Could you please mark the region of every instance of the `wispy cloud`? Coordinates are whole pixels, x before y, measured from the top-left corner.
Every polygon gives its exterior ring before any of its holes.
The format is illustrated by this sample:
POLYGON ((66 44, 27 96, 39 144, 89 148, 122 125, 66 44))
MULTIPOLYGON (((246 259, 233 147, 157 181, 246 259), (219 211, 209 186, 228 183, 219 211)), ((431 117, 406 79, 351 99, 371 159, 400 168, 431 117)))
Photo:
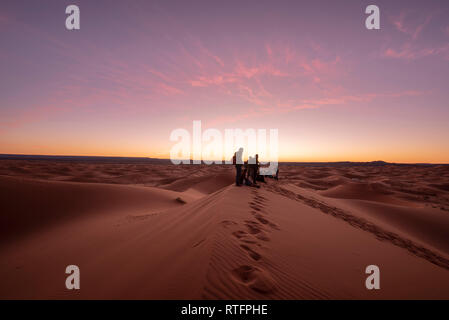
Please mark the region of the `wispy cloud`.
POLYGON ((423 14, 415 12, 410 12, 402 11, 398 16, 390 17, 390 19, 396 30, 407 36, 402 42, 396 40, 394 44, 388 45, 382 52, 383 57, 402 60, 410 62, 411 61, 430 56, 441 57, 444 59, 448 59, 448 42, 441 39, 439 44, 436 42, 431 45, 427 42, 421 36, 423 32, 430 23, 434 17, 434 14, 423 14))
POLYGON ((432 18, 430 14, 421 19, 421 22, 415 23, 416 19, 407 19, 408 15, 404 10, 397 16, 391 18, 393 24, 399 32, 406 34, 411 37, 412 40, 416 40, 421 34, 426 26, 428 25, 432 18))
POLYGON ((263 117, 276 114, 276 115, 290 113, 301 110, 310 109, 316 109, 323 107, 345 105, 352 103, 365 103, 374 101, 375 99, 384 98, 391 98, 414 97, 428 94, 428 92, 416 90, 407 90, 405 91, 378 93, 355 94, 351 95, 336 95, 323 98, 309 99, 280 102, 274 105, 258 108, 249 108, 235 115, 231 114, 220 115, 206 122, 208 126, 213 126, 236 122, 251 118, 251 119, 263 117))
POLYGON ((449 45, 447 44, 440 47, 430 48, 418 48, 410 43, 403 46, 399 49, 387 48, 384 52, 384 56, 389 58, 400 59, 408 61, 411 61, 416 59, 425 57, 430 56, 441 56, 445 59, 448 59, 449 49, 449 45))
MULTIPOLYGON (((155 55, 152 59, 134 59, 133 53, 126 53, 127 60, 122 58, 125 53, 100 47, 84 39, 80 47, 28 26, 25 31, 42 39, 43 45, 50 47, 56 55, 70 61, 64 74, 64 84, 57 85, 46 100, 39 101, 39 106, 29 104, 17 121, 4 122, 3 126, 19 125, 32 121, 39 121, 45 117, 60 114, 59 110, 76 113, 115 108, 117 114, 129 111, 152 112, 162 105, 161 112, 167 112, 174 109, 182 112, 201 100, 218 104, 239 105, 238 116, 219 115, 210 122, 238 121, 252 117, 294 112, 300 110, 342 105, 358 102, 368 102, 383 95, 382 93, 361 95, 352 93, 351 88, 346 88, 343 81, 348 72, 347 61, 336 51, 327 50, 319 42, 297 45, 279 40, 266 40, 250 48, 232 43, 226 46, 225 51, 206 45, 197 37, 187 33, 164 44, 171 46, 162 59, 155 55)), ((423 56, 447 53, 447 47, 426 50, 416 49, 411 45, 400 49, 386 48, 385 57, 412 60, 423 56)), ((416 27, 408 27, 400 16, 395 25, 401 32, 409 35, 413 39, 417 39, 428 22, 424 22, 416 27)))

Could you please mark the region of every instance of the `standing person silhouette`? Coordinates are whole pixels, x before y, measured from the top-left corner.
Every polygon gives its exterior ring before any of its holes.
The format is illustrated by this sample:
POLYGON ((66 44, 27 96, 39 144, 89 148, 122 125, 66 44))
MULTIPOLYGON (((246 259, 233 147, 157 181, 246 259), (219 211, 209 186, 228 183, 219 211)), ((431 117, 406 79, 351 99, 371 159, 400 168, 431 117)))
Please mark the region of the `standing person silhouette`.
POLYGON ((235 165, 236 169, 236 186, 241 186, 241 176, 243 161, 243 148, 241 148, 236 152, 234 153, 233 160, 233 164, 235 165))
POLYGON ((253 179, 253 183, 256 184, 257 178, 259 174, 259 166, 260 168, 258 157, 259 159, 259 155, 257 153, 255 156, 255 162, 253 171, 253 175, 252 177, 253 179))

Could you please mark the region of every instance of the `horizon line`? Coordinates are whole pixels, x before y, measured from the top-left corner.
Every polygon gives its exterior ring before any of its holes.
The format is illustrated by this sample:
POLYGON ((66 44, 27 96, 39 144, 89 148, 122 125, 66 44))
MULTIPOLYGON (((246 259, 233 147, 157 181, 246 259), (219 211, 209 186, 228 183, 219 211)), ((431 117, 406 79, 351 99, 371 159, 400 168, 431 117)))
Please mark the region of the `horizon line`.
MULTIPOLYGON (((4 160, 8 157, 35 157, 74 158, 101 158, 136 159, 144 159, 164 161, 172 161, 168 158, 158 158, 146 156, 123 156, 101 155, 60 155, 38 154, 16 154, 0 153, 0 160, 4 160)), ((418 162, 390 162, 378 159, 379 160, 361 161, 340 160, 334 161, 278 161, 278 163, 301 163, 305 164, 309 163, 311 164, 318 163, 316 164, 323 163, 323 164, 330 163, 380 163, 396 165, 449 165, 449 163, 418 162)), ((226 160, 206 160, 207 161, 222 161, 224 165, 226 160)), ((193 161, 193 159, 176 159, 179 160, 188 160, 193 161)), ((14 160, 13 158, 8 160, 14 160)), ((201 159, 201 161, 206 161, 202 159, 201 159)))

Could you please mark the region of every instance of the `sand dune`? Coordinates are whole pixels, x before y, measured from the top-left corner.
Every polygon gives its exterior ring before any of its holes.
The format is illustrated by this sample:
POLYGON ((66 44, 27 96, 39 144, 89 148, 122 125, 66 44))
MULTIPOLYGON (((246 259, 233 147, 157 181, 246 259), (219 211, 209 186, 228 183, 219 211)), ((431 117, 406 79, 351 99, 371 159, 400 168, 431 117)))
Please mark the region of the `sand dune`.
POLYGON ((191 189, 196 190, 202 193, 206 194, 210 194, 231 184, 235 181, 235 176, 230 172, 226 172, 226 173, 206 175, 206 176, 189 177, 176 180, 169 184, 161 186, 162 188, 170 190, 182 192, 191 189))
POLYGON ((329 189, 317 193, 327 197, 345 199, 354 199, 374 201, 392 204, 407 206, 416 206, 416 204, 409 202, 401 200, 392 196, 392 192, 388 192, 386 186, 379 183, 345 183, 329 189))
POLYGON ((393 206, 382 203, 375 203, 363 201, 352 201, 351 204, 356 210, 370 219, 384 226, 391 227, 413 239, 439 250, 449 256, 449 243, 448 239, 449 221, 449 214, 441 210, 432 208, 412 208, 400 206, 393 206))
POLYGON ((76 165, 73 171, 68 163, 62 180, 60 168, 53 176, 43 162, 15 164, 13 171, 9 162, 0 167, 1 220, 2 234, 0 245, 0 298, 120 299, 324 299, 449 298, 449 249, 446 235, 449 228, 446 208, 447 193, 431 184, 444 184, 444 170, 437 180, 427 180, 429 175, 411 167, 398 175, 397 167, 389 170, 375 168, 321 168, 281 167, 281 181, 270 180, 259 189, 233 186, 233 167, 226 166, 184 166, 124 165, 118 173, 113 165, 92 164, 76 165), (69 291, 64 288, 65 266, 75 264, 81 268, 81 291, 69 291), (381 268, 381 290, 369 291, 364 286, 365 266, 375 264, 381 268), (81 171, 97 180, 73 182, 81 171), (412 194, 405 191, 436 189, 435 195, 412 194), (414 186, 408 181, 410 172, 420 178, 414 186), (317 189, 319 181, 339 182, 324 189, 325 182, 317 189), (119 182, 122 176, 127 176, 125 184, 119 182), (392 186, 388 181, 402 182, 392 186), (307 180, 311 187, 302 186, 307 180), (104 175, 108 183, 101 182, 104 175))
POLYGON ((100 214, 110 215, 126 211, 131 212, 152 212, 182 205, 176 198, 181 197, 185 202, 189 202, 196 198, 190 194, 170 191, 152 187, 146 187, 104 184, 92 184, 21 179, 9 177, 0 177, 0 192, 1 196, 0 207, 0 230, 2 234, 2 242, 39 229, 48 227, 54 224, 70 221, 87 216, 91 217, 100 214))

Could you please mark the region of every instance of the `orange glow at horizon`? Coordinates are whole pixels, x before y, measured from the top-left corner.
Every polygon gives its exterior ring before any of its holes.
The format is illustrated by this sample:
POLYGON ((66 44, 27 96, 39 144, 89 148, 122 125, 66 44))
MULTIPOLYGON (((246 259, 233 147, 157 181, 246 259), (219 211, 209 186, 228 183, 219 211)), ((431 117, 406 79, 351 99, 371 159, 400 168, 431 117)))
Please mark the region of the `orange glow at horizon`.
MULTIPOLYGON (((358 162, 383 161, 394 163, 426 163, 449 164, 449 151, 444 152, 436 151, 430 148, 417 150, 412 149, 390 150, 386 149, 379 153, 371 152, 368 150, 360 150, 356 153, 352 154, 344 151, 326 154, 326 151, 302 149, 298 147, 281 148, 279 155, 279 162, 338 162, 343 161, 358 162), (424 152, 419 152, 422 150, 427 150, 424 152)), ((142 149, 138 150, 130 148, 105 148, 101 149, 96 147, 75 149, 71 146, 66 148, 47 148, 28 146, 15 146, 8 149, 4 149, 3 154, 43 155, 56 156, 94 156, 117 157, 137 157, 167 159, 170 158, 169 150, 159 151, 150 149, 146 150, 142 149)), ((323 146, 323 150, 329 147, 323 146)))

